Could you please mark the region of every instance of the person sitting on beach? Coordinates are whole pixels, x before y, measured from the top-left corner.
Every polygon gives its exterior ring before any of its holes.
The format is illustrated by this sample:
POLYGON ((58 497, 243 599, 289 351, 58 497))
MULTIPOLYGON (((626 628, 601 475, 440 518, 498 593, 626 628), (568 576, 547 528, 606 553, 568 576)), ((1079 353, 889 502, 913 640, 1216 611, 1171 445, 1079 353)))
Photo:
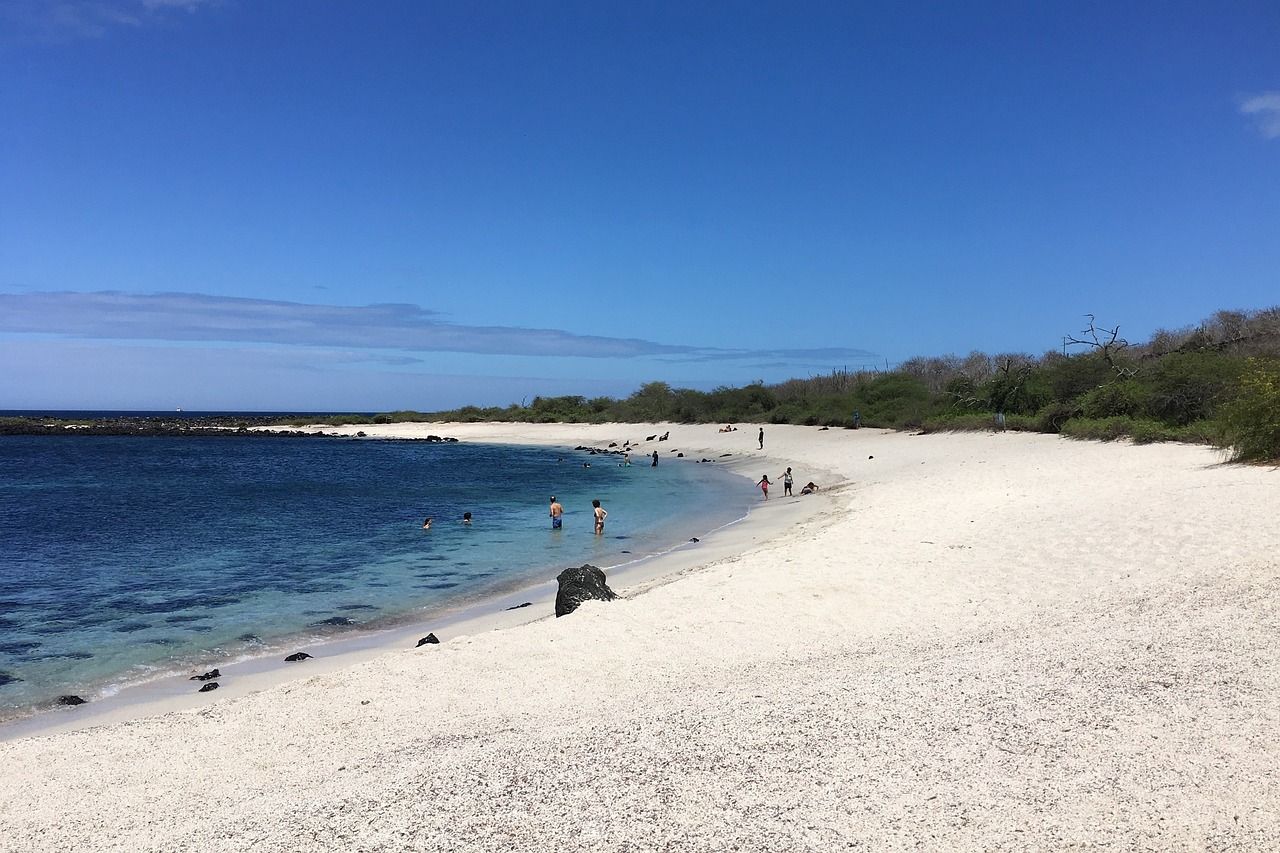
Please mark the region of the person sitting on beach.
POLYGON ((562 528, 563 506, 559 503, 554 495, 550 499, 549 513, 551 520, 551 526, 553 530, 558 530, 562 528))
POLYGON ((800 495, 809 495, 819 490, 819 486, 811 481, 802 488, 800 495))
POLYGON ((468 526, 472 524, 472 513, 469 511, 465 511, 462 518, 462 523, 468 526))
POLYGON ((756 485, 760 487, 764 496, 764 500, 768 500, 769 485, 772 485, 766 474, 756 485))
POLYGON ((422 527, 423 530, 428 530, 432 527, 433 518, 428 516, 424 521, 422 527))
POLYGON ((600 499, 592 500, 594 520, 594 533, 597 535, 603 535, 605 520, 608 513, 601 505, 600 499))

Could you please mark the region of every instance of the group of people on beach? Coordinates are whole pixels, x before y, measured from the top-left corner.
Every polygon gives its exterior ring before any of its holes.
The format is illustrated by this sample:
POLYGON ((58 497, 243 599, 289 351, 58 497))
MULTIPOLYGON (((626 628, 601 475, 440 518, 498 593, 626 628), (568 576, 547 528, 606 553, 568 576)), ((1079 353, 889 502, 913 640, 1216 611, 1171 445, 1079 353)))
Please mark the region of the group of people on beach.
MULTIPOLYGON (((784 489, 783 496, 793 496, 793 488, 794 478, 791 467, 787 467, 781 477, 784 489)), ((768 500, 770 487, 773 483, 766 473, 756 485, 763 491, 764 500, 768 500)), ((809 495, 817 492, 820 488, 814 481, 809 481, 801 490, 800 495, 809 495)))

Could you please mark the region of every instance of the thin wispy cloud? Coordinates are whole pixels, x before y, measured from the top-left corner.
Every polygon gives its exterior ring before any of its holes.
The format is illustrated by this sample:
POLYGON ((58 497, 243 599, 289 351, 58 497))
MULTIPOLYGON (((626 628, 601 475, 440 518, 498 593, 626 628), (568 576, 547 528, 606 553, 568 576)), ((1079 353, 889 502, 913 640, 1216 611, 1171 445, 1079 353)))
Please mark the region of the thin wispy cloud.
POLYGON ((1244 115, 1250 117, 1260 133, 1267 139, 1280 139, 1280 91, 1268 91, 1240 98, 1239 111, 1244 115))
POLYGON ((378 304, 362 306, 338 306, 185 293, 140 294, 119 292, 38 292, 0 294, 0 332, 55 335, 87 339, 246 343, 422 352, 453 352, 495 355, 618 358, 662 357, 682 361, 725 361, 770 359, 838 361, 873 356, 864 350, 835 348, 766 350, 736 349, 664 344, 642 339, 585 335, 562 330, 457 324, 444 320, 439 313, 413 304, 378 304))
POLYGON ((62 42, 102 38, 113 31, 162 23, 178 12, 193 13, 223 0, 0 0, 0 24, 10 35, 24 36, 43 41, 62 42))

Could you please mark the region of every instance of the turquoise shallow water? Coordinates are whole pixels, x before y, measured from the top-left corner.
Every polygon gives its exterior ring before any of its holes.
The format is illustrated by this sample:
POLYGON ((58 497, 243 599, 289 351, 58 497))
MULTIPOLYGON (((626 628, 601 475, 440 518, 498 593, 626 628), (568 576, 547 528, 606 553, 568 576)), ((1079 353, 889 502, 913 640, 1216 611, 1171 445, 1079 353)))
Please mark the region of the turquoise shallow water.
POLYGON ((20 714, 67 692, 91 697, 155 675, 234 658, 283 637, 317 638, 370 628, 429 609, 468 602, 519 585, 551 578, 562 567, 589 562, 609 567, 654 553, 744 515, 754 494, 747 481, 711 466, 666 459, 658 467, 618 465, 616 458, 545 448, 299 438, 0 437, 0 715, 20 714), (610 512, 605 537, 593 536, 590 501, 597 497, 610 512), (567 508, 563 530, 550 531, 546 503, 553 492, 567 508), (426 514, 436 518, 431 531, 420 529, 426 514), (459 523, 464 510, 474 513, 471 527, 459 523))

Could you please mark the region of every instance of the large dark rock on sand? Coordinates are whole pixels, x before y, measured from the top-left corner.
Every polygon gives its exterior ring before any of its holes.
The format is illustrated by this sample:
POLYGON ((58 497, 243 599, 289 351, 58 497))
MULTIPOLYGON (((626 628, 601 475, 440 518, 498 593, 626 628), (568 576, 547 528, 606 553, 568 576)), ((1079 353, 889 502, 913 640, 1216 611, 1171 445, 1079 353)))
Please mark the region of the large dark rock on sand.
POLYGON ((583 602, 589 600, 599 600, 608 601, 617 598, 616 594, 607 586, 605 573, 597 567, 587 564, 582 566, 569 568, 561 572, 557 577, 559 587, 555 605, 555 615, 559 617, 572 612, 583 602))

